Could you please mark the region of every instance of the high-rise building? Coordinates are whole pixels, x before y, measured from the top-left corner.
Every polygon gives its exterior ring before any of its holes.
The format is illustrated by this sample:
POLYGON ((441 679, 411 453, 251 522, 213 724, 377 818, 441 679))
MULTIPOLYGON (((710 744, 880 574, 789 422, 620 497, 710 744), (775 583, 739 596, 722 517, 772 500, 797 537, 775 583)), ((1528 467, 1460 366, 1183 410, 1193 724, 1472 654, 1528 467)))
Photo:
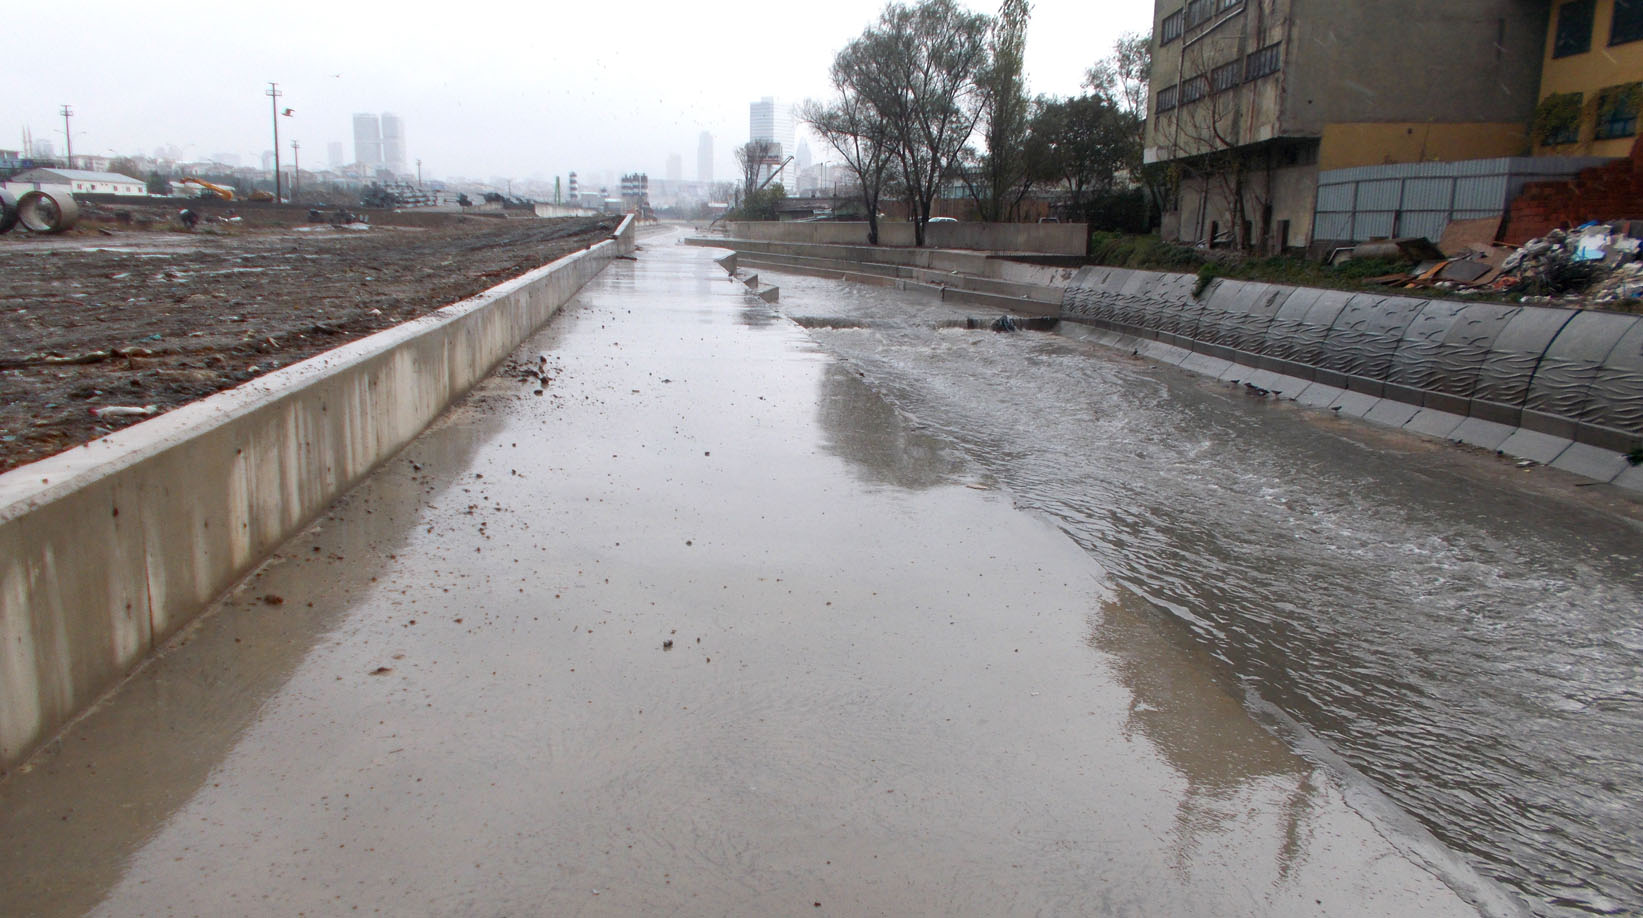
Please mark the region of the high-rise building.
POLYGON ((374 113, 356 113, 353 117, 353 131, 355 162, 358 166, 373 171, 383 163, 383 151, 380 118, 374 113))
POLYGON ((714 179, 713 144, 713 136, 708 132, 704 131, 700 133, 698 148, 697 181, 704 183, 711 183, 714 179))
POLYGON ((776 175, 774 180, 792 186, 793 182, 780 166, 783 160, 795 153, 796 148, 795 139, 796 129, 791 106, 778 102, 774 97, 765 97, 750 104, 750 122, 749 141, 754 142, 772 142, 775 146, 770 150, 769 163, 760 175, 761 183, 773 171, 776 175))
POLYGON ((673 153, 668 155, 667 164, 666 177, 669 182, 678 182, 682 180, 682 158, 680 154, 673 153))
POLYGON ((385 167, 396 174, 403 174, 408 171, 404 127, 402 119, 394 113, 384 112, 380 118, 382 147, 382 161, 385 167))
POLYGON ((327 147, 327 164, 329 168, 334 170, 339 168, 344 165, 344 160, 343 143, 336 141, 330 141, 327 147))

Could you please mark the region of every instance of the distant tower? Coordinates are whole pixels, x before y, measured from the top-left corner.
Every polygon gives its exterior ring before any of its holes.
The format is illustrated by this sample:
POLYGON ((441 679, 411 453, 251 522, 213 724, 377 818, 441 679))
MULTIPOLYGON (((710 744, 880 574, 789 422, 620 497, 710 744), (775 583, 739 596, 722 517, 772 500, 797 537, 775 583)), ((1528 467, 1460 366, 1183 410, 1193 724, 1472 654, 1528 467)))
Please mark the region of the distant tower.
POLYGON ((384 112, 381 116, 382 163, 385 167, 396 174, 405 174, 408 170, 404 126, 401 118, 394 113, 384 112))
POLYGON ((333 141, 328 143, 327 152, 327 159, 328 167, 333 170, 338 169, 344 164, 343 144, 341 142, 333 141))
POLYGON ((568 174, 568 192, 569 202, 574 206, 580 206, 580 193, 577 173, 573 171, 568 174))
MULTIPOLYGON (((774 97, 764 97, 757 101, 750 103, 749 140, 774 142, 776 148, 771 151, 774 161, 771 168, 795 153, 795 124, 790 106, 780 103, 774 97)), ((790 187, 796 185, 789 176, 778 170, 776 180, 790 187)))
POLYGON ((704 131, 700 133, 698 149, 697 181, 704 183, 711 183, 714 179, 713 144, 713 136, 708 132, 704 131))
POLYGON ((678 182, 682 180, 682 158, 680 154, 674 153, 668 155, 667 164, 666 177, 669 182, 678 182))
POLYGON ((353 117, 353 131, 355 162, 358 166, 373 171, 383 163, 383 151, 380 121, 376 114, 368 113, 356 113, 353 117))

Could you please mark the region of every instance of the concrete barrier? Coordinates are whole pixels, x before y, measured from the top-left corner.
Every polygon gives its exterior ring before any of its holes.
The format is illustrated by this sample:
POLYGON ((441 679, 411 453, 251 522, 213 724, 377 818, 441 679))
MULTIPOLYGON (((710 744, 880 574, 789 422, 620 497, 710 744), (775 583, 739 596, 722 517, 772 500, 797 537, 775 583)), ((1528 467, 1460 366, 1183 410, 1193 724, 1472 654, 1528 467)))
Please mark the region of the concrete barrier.
POLYGON ((1349 414, 1507 452, 1643 491, 1643 468, 1629 466, 1620 455, 1643 444, 1643 316, 1503 304, 1471 303, 1217 280, 1198 298, 1191 295, 1193 276, 1091 266, 1081 269, 1065 290, 1060 316, 1182 350, 1166 359, 1184 365, 1190 355, 1231 362, 1223 373, 1349 414))
MULTIPOLYGON (((926 248, 974 250, 989 252, 1022 252, 1065 255, 1083 255, 1087 251, 1089 231, 1086 224, 1024 224, 969 222, 942 223, 926 225, 926 248)), ((807 244, 866 245, 868 228, 865 222, 829 222, 807 223, 755 222, 730 222, 724 225, 732 239, 807 244)), ((880 247, 910 247, 916 245, 915 226, 910 223, 897 221, 879 223, 880 247)))
POLYGON ((613 258, 633 252, 635 227, 629 217, 612 238, 417 320, 357 341, 51 458, 0 475, 0 769, 17 764, 374 467, 406 444, 544 323, 613 258))

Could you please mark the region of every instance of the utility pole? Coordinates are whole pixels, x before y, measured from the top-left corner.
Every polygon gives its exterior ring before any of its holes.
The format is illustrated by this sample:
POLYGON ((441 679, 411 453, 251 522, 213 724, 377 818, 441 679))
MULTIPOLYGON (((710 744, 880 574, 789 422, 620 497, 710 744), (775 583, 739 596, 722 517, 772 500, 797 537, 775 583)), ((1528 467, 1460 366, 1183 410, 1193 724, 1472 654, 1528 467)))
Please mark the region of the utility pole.
POLYGON ((70 119, 73 114, 71 106, 67 104, 63 104, 60 109, 60 113, 64 119, 65 128, 66 159, 68 164, 68 168, 73 168, 72 152, 72 136, 70 128, 70 119))
POLYGON ((265 93, 271 99, 271 110, 273 129, 274 175, 276 187, 274 196, 276 204, 281 202, 281 184, 279 154, 278 121, 278 99, 284 94, 277 87, 277 82, 270 82, 265 93))
POLYGON ((417 169, 418 186, 419 190, 422 188, 423 179, 422 178, 422 161, 419 157, 416 161, 417 169))
POLYGON ((294 204, 297 201, 300 172, 300 143, 296 140, 292 140, 291 145, 293 149, 293 175, 291 185, 291 198, 294 204))

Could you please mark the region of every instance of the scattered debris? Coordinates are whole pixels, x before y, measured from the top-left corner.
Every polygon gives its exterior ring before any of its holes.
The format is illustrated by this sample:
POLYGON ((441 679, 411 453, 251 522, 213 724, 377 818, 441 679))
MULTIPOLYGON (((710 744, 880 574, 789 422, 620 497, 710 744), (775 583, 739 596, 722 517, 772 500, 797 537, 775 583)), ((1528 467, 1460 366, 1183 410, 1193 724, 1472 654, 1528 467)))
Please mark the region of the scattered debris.
POLYGON ((99 418, 116 417, 139 417, 152 416, 159 413, 159 407, 151 404, 139 407, 131 406, 107 406, 90 409, 90 414, 99 418))

